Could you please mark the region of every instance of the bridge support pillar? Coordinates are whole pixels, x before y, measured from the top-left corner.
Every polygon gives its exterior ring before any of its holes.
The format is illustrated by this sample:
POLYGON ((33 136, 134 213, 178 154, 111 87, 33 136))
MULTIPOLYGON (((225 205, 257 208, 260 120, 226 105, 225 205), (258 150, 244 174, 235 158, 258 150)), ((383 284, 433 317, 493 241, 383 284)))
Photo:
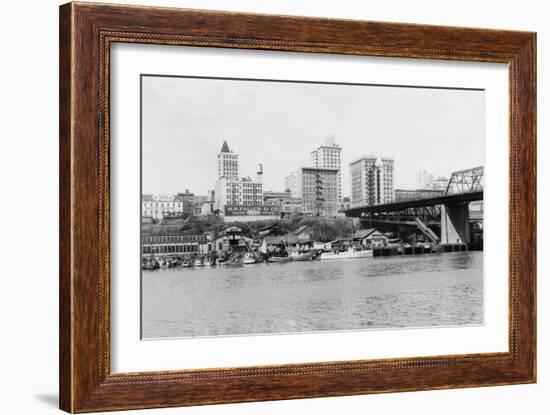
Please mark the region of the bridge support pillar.
POLYGON ((441 244, 467 244, 470 242, 469 219, 469 203, 464 203, 460 204, 441 205, 441 244))

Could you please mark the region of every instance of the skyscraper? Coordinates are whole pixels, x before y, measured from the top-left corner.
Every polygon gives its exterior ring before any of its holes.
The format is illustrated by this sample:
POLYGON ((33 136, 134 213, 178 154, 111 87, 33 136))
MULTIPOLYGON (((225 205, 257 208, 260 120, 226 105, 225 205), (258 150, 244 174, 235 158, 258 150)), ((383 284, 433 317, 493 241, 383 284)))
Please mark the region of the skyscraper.
POLYGON ((394 162, 393 158, 370 156, 364 156, 350 163, 351 195, 351 207, 389 203, 394 200, 393 176, 394 162))
MULTIPOLYGON (((218 179, 215 184, 214 197, 214 208, 220 210, 223 216, 226 206, 254 206, 263 205, 263 185, 260 177, 254 180, 249 177, 241 178, 239 176, 238 154, 231 151, 226 141, 224 141, 220 152, 218 155, 218 179)), ((258 172, 261 173, 261 168, 258 172)))
POLYGON ((326 143, 318 147, 311 152, 312 160, 312 166, 317 168, 338 169, 337 178, 338 189, 337 196, 338 201, 341 201, 342 197, 341 176, 340 169, 341 171, 341 147, 334 143, 334 137, 330 136, 326 143))
POLYGON ((218 155, 218 178, 224 177, 230 179, 238 179, 239 175, 239 167, 238 154, 233 153, 229 148, 227 141, 224 141, 220 152, 218 155))
POLYGON ((286 187, 290 192, 292 197, 301 199, 304 214, 319 216, 336 216, 338 212, 338 178, 339 170, 330 168, 310 167, 302 167, 288 175, 285 181, 286 187))

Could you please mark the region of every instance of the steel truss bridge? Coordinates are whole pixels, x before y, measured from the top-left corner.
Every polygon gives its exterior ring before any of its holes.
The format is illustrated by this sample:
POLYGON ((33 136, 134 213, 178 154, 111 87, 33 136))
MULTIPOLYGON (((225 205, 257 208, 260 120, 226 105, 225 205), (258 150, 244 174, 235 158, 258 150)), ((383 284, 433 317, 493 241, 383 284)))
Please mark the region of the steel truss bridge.
MULTIPOLYGON (((424 226, 440 226, 443 222, 442 209, 446 209, 445 219, 456 208, 467 206, 471 202, 483 200, 483 166, 453 172, 444 192, 437 196, 399 201, 390 203, 357 207, 349 209, 344 212, 347 217, 358 218, 367 222, 403 226, 416 226, 420 228, 424 226), (419 224, 419 219, 423 225, 419 224)), ((468 217, 467 221, 474 220, 481 220, 482 218, 468 217)), ((459 227, 463 227, 468 224, 460 223, 459 227)), ((464 222, 465 218, 460 220, 464 222)))
POLYGON ((429 219, 434 219, 439 217, 441 213, 441 205, 452 204, 460 204, 483 200, 483 191, 475 191, 467 193, 444 195, 428 198, 409 200, 384 204, 353 208, 345 211, 346 216, 368 219, 384 219, 401 221, 409 219, 413 221, 415 217, 419 217, 429 219))
POLYGON ((442 194, 434 197, 421 198, 406 200, 384 204, 357 207, 349 209, 345 211, 346 216, 368 219, 382 219, 399 221, 403 222, 408 220, 413 221, 417 217, 423 218, 427 220, 434 220, 440 217, 442 205, 460 204, 483 200, 483 166, 469 169, 453 172, 445 190, 442 194))

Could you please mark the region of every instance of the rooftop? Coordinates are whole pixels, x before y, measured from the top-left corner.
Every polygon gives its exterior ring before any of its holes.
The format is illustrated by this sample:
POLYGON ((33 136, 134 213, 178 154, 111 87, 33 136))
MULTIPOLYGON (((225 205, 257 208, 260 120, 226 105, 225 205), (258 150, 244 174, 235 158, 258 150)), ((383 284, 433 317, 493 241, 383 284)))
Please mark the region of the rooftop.
POLYGON ((379 159, 383 161, 394 161, 394 158, 392 157, 380 156, 368 155, 364 155, 360 157, 353 160, 348 164, 351 165, 363 160, 375 160, 375 161, 379 159))
POLYGON ((370 228, 366 229, 361 229, 354 232, 353 238, 356 239, 362 239, 367 237, 378 230, 374 229, 376 228, 370 228))
POLYGON ((337 172, 340 170, 337 168, 333 168, 315 167, 308 166, 304 167, 300 167, 301 170, 315 170, 326 171, 337 172))
POLYGON ((230 153, 230 150, 228 146, 227 141, 224 140, 222 147, 220 152, 223 153, 230 153))

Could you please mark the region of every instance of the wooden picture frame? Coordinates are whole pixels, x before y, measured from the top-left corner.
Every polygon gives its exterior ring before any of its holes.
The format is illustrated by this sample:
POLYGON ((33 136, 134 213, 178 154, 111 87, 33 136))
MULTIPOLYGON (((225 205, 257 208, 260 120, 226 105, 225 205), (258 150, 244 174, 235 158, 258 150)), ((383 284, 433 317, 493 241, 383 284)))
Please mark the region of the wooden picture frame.
POLYGON ((83 412, 283 399, 528 383, 536 381, 536 33, 312 18, 98 4, 70 3, 60 7, 60 397, 60 408, 69 412, 83 412), (509 352, 394 359, 293 364, 276 366, 135 373, 110 373, 110 302, 109 135, 109 78, 110 46, 116 42, 285 51, 505 63, 509 65, 510 178, 509 303, 509 352))

